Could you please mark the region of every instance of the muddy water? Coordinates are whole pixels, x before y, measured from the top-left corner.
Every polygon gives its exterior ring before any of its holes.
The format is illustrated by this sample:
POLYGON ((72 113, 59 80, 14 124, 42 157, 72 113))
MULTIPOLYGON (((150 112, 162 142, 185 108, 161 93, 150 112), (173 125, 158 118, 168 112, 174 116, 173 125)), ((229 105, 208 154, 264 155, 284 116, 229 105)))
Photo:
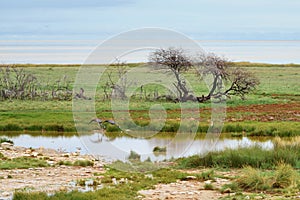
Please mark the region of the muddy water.
POLYGON ((167 159, 193 155, 198 154, 204 154, 210 151, 219 151, 228 148, 234 149, 242 147, 248 147, 256 145, 263 147, 261 148, 269 149, 273 148, 273 144, 271 138, 261 141, 246 137, 236 138, 220 138, 217 140, 210 141, 209 139, 182 139, 174 140, 174 138, 163 137, 153 137, 149 139, 126 137, 118 137, 114 139, 110 139, 103 135, 98 133, 79 137, 78 135, 61 136, 47 135, 13 134, 1 133, 0 137, 6 137, 14 141, 15 146, 19 146, 37 148, 41 147, 54 149, 66 152, 74 152, 79 150, 83 154, 92 154, 98 156, 107 158, 109 160, 119 159, 125 161, 129 155, 130 151, 134 151, 141 155, 141 159, 144 160, 150 157, 152 161, 157 161, 167 159), (162 153, 153 153, 153 148, 157 146, 160 147, 166 147, 166 152, 162 153))

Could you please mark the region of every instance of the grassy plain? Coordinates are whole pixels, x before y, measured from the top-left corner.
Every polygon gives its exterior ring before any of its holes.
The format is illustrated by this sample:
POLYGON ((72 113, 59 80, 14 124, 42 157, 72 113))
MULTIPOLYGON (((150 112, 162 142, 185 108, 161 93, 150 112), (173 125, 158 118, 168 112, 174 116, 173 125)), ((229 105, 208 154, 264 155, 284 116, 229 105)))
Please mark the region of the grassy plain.
MULTIPOLYGON (((299 84, 300 74, 300 70, 299 66, 288 65, 284 66, 251 64, 243 63, 234 64, 241 66, 252 72, 258 77, 261 82, 256 91, 248 96, 246 100, 241 100, 235 97, 227 100, 227 116, 223 131, 228 133, 245 132, 249 135, 291 136, 300 134, 299 116, 300 108, 300 89, 299 84)), ((72 102, 68 101, 10 100, 12 101, 1 101, 0 108, 0 131, 38 131, 75 132, 74 122, 72 112, 72 102)), ((140 99, 138 95, 131 99, 129 107, 131 116, 136 123, 142 125, 147 125, 149 122, 149 108, 156 104, 161 104, 167 112, 167 122, 162 132, 174 132, 180 121, 181 104, 162 101, 158 102, 154 102, 150 100, 140 99)), ((19 65, 16 67, 24 67, 27 72, 35 75, 42 84, 53 83, 66 75, 70 83, 74 83, 79 66, 77 65, 73 66, 45 65, 38 66, 30 65, 19 65)), ((101 78, 99 84, 96 94, 95 107, 98 118, 113 118, 111 110, 111 102, 104 99, 103 87, 108 80, 107 73, 112 72, 112 79, 116 80, 117 76, 117 67, 108 65, 108 69, 101 78)), ((200 127, 198 132, 205 132, 209 124, 211 112, 210 103, 206 103, 195 106, 195 103, 185 103, 184 107, 191 109, 196 109, 200 106, 200 115, 198 120, 200 120, 200 127)), ((199 95, 207 93, 207 88, 203 82, 191 71, 183 74, 193 87, 195 93, 199 95)), ((163 94, 165 92, 160 86, 148 85, 144 90, 145 96, 150 96, 156 91, 163 94)), ((116 129, 109 127, 108 132, 116 131, 116 129)))

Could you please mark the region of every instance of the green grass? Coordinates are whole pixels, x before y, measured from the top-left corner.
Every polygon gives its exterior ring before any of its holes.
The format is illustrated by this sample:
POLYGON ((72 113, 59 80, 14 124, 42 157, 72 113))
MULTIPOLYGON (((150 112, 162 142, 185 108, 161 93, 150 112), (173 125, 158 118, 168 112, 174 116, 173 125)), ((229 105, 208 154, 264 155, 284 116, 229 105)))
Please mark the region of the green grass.
POLYGON ((0 156, 0 169, 23 169, 41 167, 47 167, 48 165, 46 161, 42 159, 33 158, 29 157, 20 157, 9 159, 3 156, 2 159, 0 154, 0 156))
MULTIPOLYGON (((71 101, 48 101, 28 100, 24 101, 18 100, 4 101, 0 103, 0 131, 35 131, 76 132, 74 124, 71 101)), ((251 66, 245 66, 243 63, 236 64, 247 68, 259 77, 261 83, 254 94, 249 95, 245 101, 240 100, 237 98, 228 99, 227 104, 228 107, 244 106, 258 104, 282 103, 295 101, 299 103, 300 97, 300 91, 298 81, 300 77, 298 66, 283 67, 280 65, 270 66, 266 66, 258 64, 251 64, 251 66)), ((299 135, 299 123, 293 121, 277 122, 244 121, 246 122, 225 123, 224 132, 234 133, 244 131, 251 136, 255 136, 259 135, 266 136, 288 136, 299 135)), ((156 104, 161 104, 167 112, 167 122, 161 132, 177 132, 179 125, 180 111, 181 105, 163 101, 155 102, 140 99, 136 97, 130 101, 130 115, 137 124, 142 125, 147 125, 149 121, 149 108, 156 104)), ((78 65, 63 66, 51 65, 43 65, 39 66, 31 65, 23 65, 27 71, 37 76, 45 84, 54 82, 66 73, 71 82, 75 81, 75 77, 78 70, 78 65)), ((98 117, 103 118, 113 118, 110 101, 103 101, 103 92, 101 87, 107 80, 105 73, 101 80, 96 95, 96 104, 95 106, 98 117)), ((194 87, 197 94, 201 94, 208 91, 206 86, 194 76, 193 70, 184 75, 194 87)), ((198 133, 205 133, 209 125, 210 113, 209 109, 200 112, 201 125, 198 129, 198 133)), ((196 107, 205 108, 210 108, 210 103, 201 104, 185 103, 187 109, 196 107)), ((162 88, 153 85, 145 86, 148 93, 152 94, 155 89, 162 91, 162 88)), ((235 117, 247 115, 252 113, 238 112, 233 113, 226 113, 231 117, 235 117)), ((115 126, 107 126, 107 132, 115 132, 120 130, 115 126)), ((116 67, 110 67, 115 79, 116 77, 116 67)), ((189 125, 185 125, 187 129, 189 132, 189 125)), ((155 128, 155 123, 152 128, 155 128)))
POLYGON ((73 165, 74 166, 82 166, 83 167, 92 166, 95 164, 91 161, 87 160, 78 160, 74 162, 73 165))
POLYGON ((277 142, 275 141, 274 149, 269 150, 265 150, 258 146, 241 148, 235 149, 227 149, 223 151, 215 152, 211 152, 203 157, 197 155, 186 158, 181 158, 177 160, 178 168, 190 168, 207 167, 230 168, 241 168, 246 165, 257 168, 268 169, 273 169, 279 162, 283 162, 290 165, 294 167, 299 167, 300 155, 300 143, 296 137, 294 142, 290 142, 279 139, 277 142))
POLYGON ((273 190, 279 188, 283 189, 287 189, 289 187, 296 187, 297 189, 297 184, 299 184, 299 174, 293 168, 293 167, 287 164, 283 163, 279 163, 274 172, 272 171, 266 172, 256 169, 253 168, 249 166, 245 167, 241 176, 237 181, 239 187, 245 190, 252 191, 260 191, 273 190))
POLYGON ((77 160, 72 163, 71 161, 61 161, 57 164, 59 165, 74 166, 79 166, 83 167, 92 166, 95 164, 91 161, 89 160, 77 160))

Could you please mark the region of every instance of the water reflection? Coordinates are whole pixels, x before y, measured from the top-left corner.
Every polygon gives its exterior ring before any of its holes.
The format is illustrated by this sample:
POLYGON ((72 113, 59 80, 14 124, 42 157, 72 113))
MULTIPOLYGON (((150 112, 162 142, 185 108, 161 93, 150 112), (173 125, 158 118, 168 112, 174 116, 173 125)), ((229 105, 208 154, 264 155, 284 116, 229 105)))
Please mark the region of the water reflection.
MULTIPOLYGON (((214 141, 212 142, 205 139, 198 139, 193 141, 189 140, 182 139, 174 141, 173 138, 159 138, 143 139, 137 138, 121 137, 117 138, 112 141, 109 141, 103 137, 102 142, 98 143, 91 142, 91 138, 87 137, 88 138, 82 137, 84 143, 89 147, 89 151, 91 154, 104 156, 109 159, 110 158, 125 161, 129 155, 130 151, 134 151, 141 155, 141 160, 146 160, 149 156, 152 161, 160 161, 166 159, 182 157, 189 156, 197 154, 202 154, 207 152, 207 147, 210 143, 214 145, 214 141), (166 153, 158 154, 154 154, 153 150, 155 146, 163 147, 167 147, 166 153)), ((235 149, 241 147, 249 147, 257 145, 265 149, 269 149, 273 148, 273 144, 271 139, 267 140, 263 142, 257 141, 253 141, 246 137, 240 138, 227 138, 219 139, 215 146, 210 146, 209 151, 219 151, 223 150, 227 148, 235 149)), ((97 137, 96 135, 91 137, 97 137)))
MULTIPOLYGON (((55 149, 68 152, 73 152, 81 148, 81 153, 85 154, 89 153, 102 158, 104 157, 109 160, 113 160, 117 159, 125 161, 129 155, 130 151, 134 151, 141 155, 141 160, 144 160, 150 157, 152 161, 159 161, 167 159, 200 154, 206 151, 208 144, 214 144, 210 141, 203 139, 197 139, 193 141, 180 138, 175 141, 173 138, 162 138, 154 137, 149 139, 145 139, 128 137, 118 137, 111 140, 105 136, 98 133, 95 133, 91 135, 86 135, 79 137, 75 135, 73 136, 34 136, 27 134, 14 135, 12 136, 2 134, 0 137, 6 137, 14 141, 15 145, 20 146, 37 148, 42 147, 55 149), (166 153, 154 154, 153 150, 155 146, 163 147, 167 147, 166 153)), ((235 149, 241 147, 250 147, 256 145, 260 146, 265 149, 273 149, 273 144, 270 138, 263 141, 253 140, 251 138, 243 137, 241 138, 220 138, 215 145, 210 146, 210 150, 215 151, 220 151, 228 148, 235 149)))

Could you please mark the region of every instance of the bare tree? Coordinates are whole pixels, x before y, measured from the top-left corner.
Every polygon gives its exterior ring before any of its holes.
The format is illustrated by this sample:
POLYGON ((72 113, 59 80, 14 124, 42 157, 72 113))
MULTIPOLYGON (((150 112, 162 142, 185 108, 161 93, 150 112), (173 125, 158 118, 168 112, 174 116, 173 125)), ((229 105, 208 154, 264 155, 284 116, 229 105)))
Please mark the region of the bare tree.
POLYGON ((51 84, 47 83, 46 85, 42 84, 41 83, 36 76, 22 68, 18 68, 13 66, 0 66, 0 100, 7 100, 19 99, 24 100, 28 99, 55 100, 53 99, 60 100, 71 100, 72 98, 71 82, 67 78, 67 76, 62 76, 64 77, 51 84))
POLYGON ((198 66, 198 74, 202 76, 207 76, 207 75, 212 77, 212 83, 209 92, 206 96, 202 95, 201 97, 197 97, 198 102, 204 102, 209 100, 212 98, 216 98, 221 99, 224 97, 238 96, 244 99, 246 94, 247 94, 254 90, 259 83, 259 81, 253 74, 249 72, 244 69, 232 67, 227 59, 213 54, 201 54, 199 57, 200 59, 196 65, 198 66), (225 84, 230 86, 228 88, 224 88, 225 84))
POLYGON ((259 83, 258 79, 251 73, 241 68, 236 68, 232 67, 227 59, 213 54, 206 54, 202 53, 195 59, 190 58, 192 57, 187 56, 184 50, 180 48, 170 48, 166 49, 159 49, 150 54, 149 59, 150 62, 156 64, 161 69, 165 68, 173 73, 176 77, 176 81, 174 84, 179 94, 178 101, 182 102, 189 101, 197 101, 201 103, 216 98, 220 100, 224 97, 238 96, 244 99, 246 94, 247 94, 254 90, 259 83), (208 76, 212 79, 208 94, 197 97, 188 89, 185 81, 182 76, 183 73, 192 68, 192 67, 196 67, 197 73, 202 76, 208 76), (229 85, 228 89, 223 85, 229 85))
POLYGON ((115 66, 117 71, 117 81, 114 80, 113 76, 113 72, 108 72, 108 80, 109 80, 106 84, 106 86, 109 86, 113 91, 112 96, 116 97, 114 98, 126 99, 128 98, 126 94, 126 92, 130 86, 132 86, 134 83, 127 78, 128 65, 123 60, 123 62, 120 60, 116 58, 116 60, 114 64, 111 64, 111 66, 115 66))
POLYGON ((156 65, 161 68, 165 68, 170 71, 175 75, 176 81, 174 84, 179 94, 178 100, 182 102, 195 99, 194 97, 188 89, 186 85, 186 82, 182 76, 182 73, 188 70, 192 67, 192 61, 190 57, 186 55, 185 51, 183 49, 179 48, 169 48, 167 49, 159 49, 150 54, 149 59, 150 62, 155 64, 156 65))

